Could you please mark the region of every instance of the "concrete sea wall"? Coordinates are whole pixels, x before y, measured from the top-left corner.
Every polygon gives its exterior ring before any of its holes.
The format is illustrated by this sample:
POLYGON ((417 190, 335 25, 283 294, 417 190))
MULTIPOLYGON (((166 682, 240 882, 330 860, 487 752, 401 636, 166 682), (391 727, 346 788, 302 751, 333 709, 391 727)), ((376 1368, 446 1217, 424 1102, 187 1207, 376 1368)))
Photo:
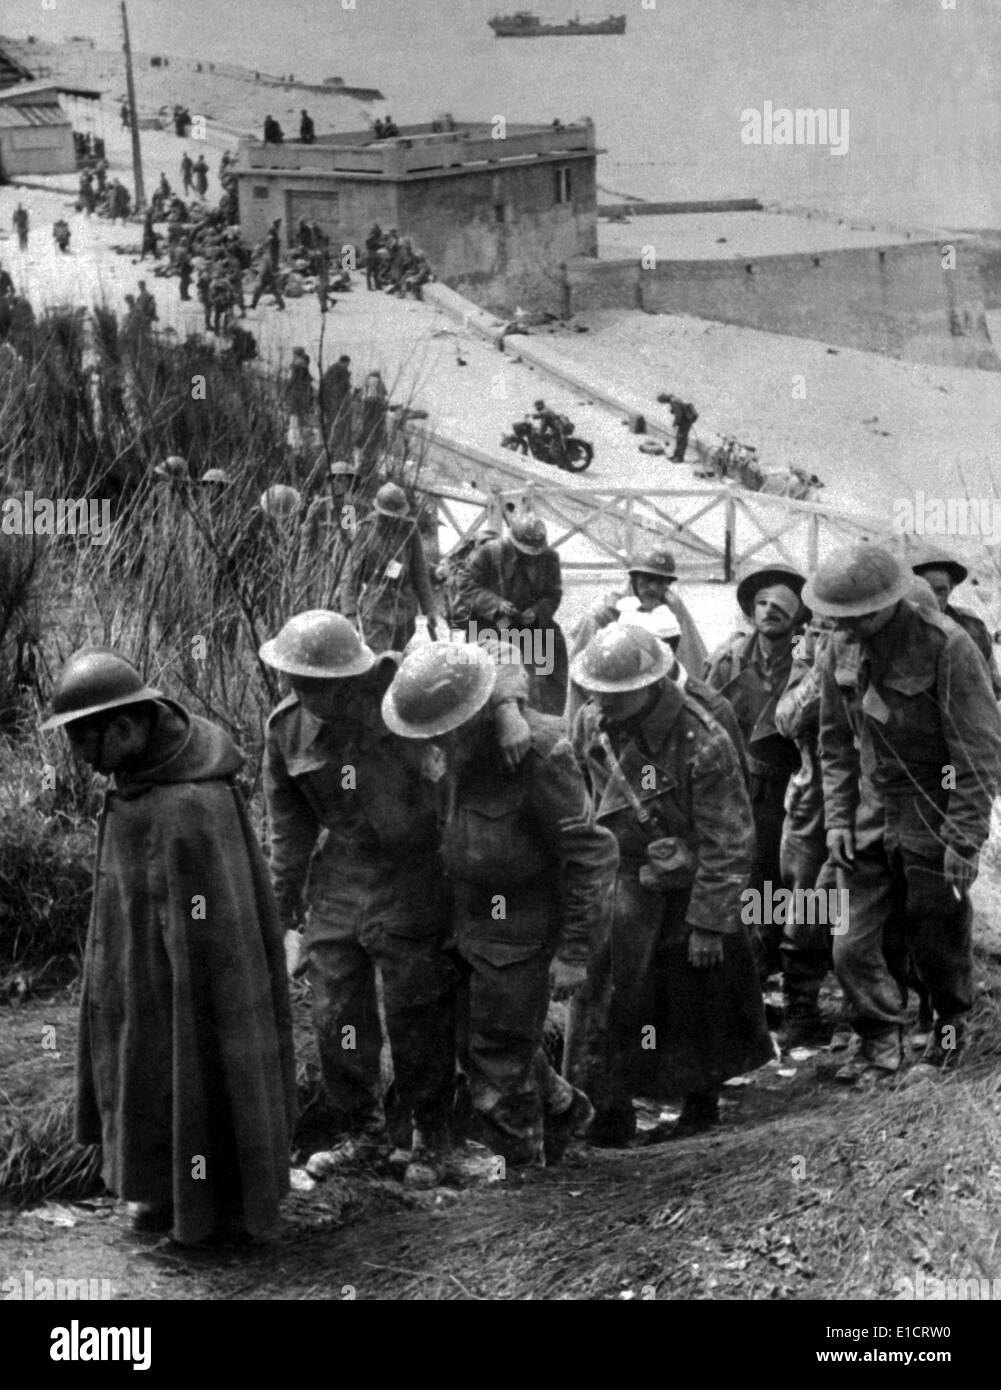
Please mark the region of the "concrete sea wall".
POLYGON ((566 262, 562 311, 567 314, 614 307, 641 308, 650 313, 681 314, 886 354, 897 358, 924 363, 1001 370, 984 318, 983 288, 975 258, 963 255, 962 243, 957 245, 956 266, 946 269, 939 243, 923 243, 738 259, 662 261, 647 270, 637 261, 602 261, 580 258, 566 262))

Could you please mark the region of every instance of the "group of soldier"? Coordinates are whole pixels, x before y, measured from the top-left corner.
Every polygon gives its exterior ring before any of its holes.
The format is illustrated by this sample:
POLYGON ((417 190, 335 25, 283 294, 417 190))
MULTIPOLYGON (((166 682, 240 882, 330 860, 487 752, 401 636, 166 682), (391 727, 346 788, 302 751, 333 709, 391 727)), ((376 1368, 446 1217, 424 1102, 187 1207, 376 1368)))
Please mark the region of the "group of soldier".
POLYGON ((398 294, 404 298, 411 294, 418 300, 422 298, 421 287, 435 278, 425 253, 414 246, 411 238, 400 235, 394 226, 384 233, 377 222, 370 227, 365 240, 366 287, 370 290, 381 289, 390 294, 398 294))
POLYGON ((117 653, 89 648, 69 660, 54 689, 51 720, 95 769, 114 776, 103 814, 84 983, 79 1138, 102 1144, 108 1187, 138 1204, 137 1223, 187 1242, 269 1234, 285 1187, 293 1097, 286 969, 307 968, 330 1140, 313 1171, 389 1162, 395 1144, 406 1184, 430 1188, 453 1172, 455 1145, 475 1136, 510 1168, 558 1164, 571 1142, 624 1146, 637 1141, 636 1098, 680 1100, 680 1118, 645 1138, 680 1138, 717 1124, 722 1083, 773 1058, 772 1023, 784 1048, 830 1040, 843 1083, 881 1085, 904 1069, 909 989, 920 997, 921 1051, 906 1080, 952 1073, 963 1057, 973 996, 970 892, 1001 777, 1001 723, 990 639, 981 622, 949 601, 967 571, 954 556, 928 552, 909 565, 882 546, 864 541, 828 556, 810 578, 778 564, 754 569, 736 589, 744 628, 708 658, 677 586, 675 562, 662 547, 630 563, 627 586, 591 611, 566 644, 555 617, 562 595, 559 562, 539 518, 524 512, 463 556, 447 618, 438 609, 416 520, 402 487, 379 487, 338 604, 279 619, 258 655, 290 688, 265 725, 264 778, 269 847, 266 867, 234 783, 241 759, 226 734, 157 692, 117 653), (845 1001, 838 1019, 822 1016, 820 990, 833 967, 845 1001), (435 624, 467 627, 463 639, 420 640, 418 611, 435 624), (781 972, 785 1017, 767 1019, 762 989, 781 972), (562 1010, 562 1055, 546 1045, 547 1015, 562 1010), (191 1152, 208 1156, 209 1184, 191 1181, 191 1152), (782 888, 802 890, 786 912, 772 912, 782 888))

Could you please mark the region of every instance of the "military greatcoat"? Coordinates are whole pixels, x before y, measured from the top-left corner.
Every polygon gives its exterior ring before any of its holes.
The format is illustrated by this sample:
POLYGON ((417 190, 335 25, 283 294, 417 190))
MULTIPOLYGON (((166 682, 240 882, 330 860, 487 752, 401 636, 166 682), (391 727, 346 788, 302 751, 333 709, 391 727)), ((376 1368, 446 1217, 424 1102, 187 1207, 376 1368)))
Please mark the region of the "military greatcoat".
POLYGON ((621 772, 648 819, 644 824, 601 744, 602 725, 598 709, 590 702, 579 711, 573 731, 574 749, 593 786, 598 822, 612 830, 619 845, 620 861, 612 929, 593 968, 586 992, 575 1003, 568 1075, 590 1095, 598 1110, 619 1110, 635 1095, 678 1097, 711 1090, 727 1078, 764 1064, 773 1055, 747 933, 741 921, 741 894, 748 884, 753 847, 751 810, 733 743, 707 710, 666 680, 653 707, 630 727, 609 731, 621 772), (688 963, 688 939, 693 928, 723 936, 723 964, 709 970, 696 969, 688 963), (678 866, 649 888, 641 879, 651 841, 672 841, 678 866))

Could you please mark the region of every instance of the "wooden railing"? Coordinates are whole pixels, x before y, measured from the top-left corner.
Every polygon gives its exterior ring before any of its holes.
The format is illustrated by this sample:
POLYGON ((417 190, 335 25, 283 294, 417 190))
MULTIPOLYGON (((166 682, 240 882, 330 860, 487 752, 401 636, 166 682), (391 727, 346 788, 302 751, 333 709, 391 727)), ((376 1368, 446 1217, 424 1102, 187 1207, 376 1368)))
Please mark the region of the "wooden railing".
POLYGON ((885 518, 842 512, 825 505, 745 491, 733 484, 658 490, 567 483, 563 486, 540 485, 530 480, 517 486, 495 486, 488 491, 424 476, 422 486, 437 502, 441 519, 461 540, 489 525, 497 528, 506 507, 528 505, 547 525, 550 544, 560 552, 563 571, 580 575, 621 568, 625 560, 658 543, 673 551, 680 575, 696 582, 730 582, 755 565, 785 562, 804 573, 814 569, 827 551, 853 540, 865 538, 907 548, 907 537, 893 534, 885 518))

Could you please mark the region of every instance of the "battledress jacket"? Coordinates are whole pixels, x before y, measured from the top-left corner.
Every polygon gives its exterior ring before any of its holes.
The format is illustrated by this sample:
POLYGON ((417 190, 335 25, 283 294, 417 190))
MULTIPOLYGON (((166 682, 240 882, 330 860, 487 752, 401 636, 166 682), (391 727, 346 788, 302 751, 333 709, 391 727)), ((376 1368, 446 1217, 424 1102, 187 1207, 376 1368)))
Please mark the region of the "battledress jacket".
POLYGON ((392 734, 382 721, 379 700, 397 665, 396 654, 385 653, 368 683, 349 696, 337 721, 321 721, 311 714, 293 692, 276 708, 267 721, 263 775, 270 834, 269 869, 283 924, 291 927, 302 914, 304 891, 313 905, 321 901, 324 910, 310 914, 307 938, 316 942, 338 923, 353 922, 359 930, 366 920, 380 919, 389 927, 431 923, 443 913, 442 879, 434 804, 421 771, 419 744, 392 734))
POLYGON ((475 640, 484 631, 500 631, 521 627, 519 618, 508 619, 502 616, 501 604, 508 600, 519 613, 534 609, 535 618, 531 631, 541 636, 542 651, 522 649, 522 656, 531 679, 531 703, 542 712, 555 715, 562 713, 566 699, 568 658, 564 633, 554 616, 562 601, 562 583, 560 559, 555 549, 549 548, 537 555, 522 553, 507 538, 486 541, 471 554, 459 579, 462 599, 470 614, 470 639, 475 640))
POLYGON ((568 963, 587 964, 595 940, 607 934, 618 855, 613 834, 597 825, 587 789, 560 720, 530 708, 524 712, 531 734, 531 749, 514 773, 503 767, 497 748, 484 739, 479 757, 462 771, 451 795, 447 777, 436 783, 444 861, 455 888, 455 930, 461 949, 476 949, 496 966, 513 965, 546 948, 568 963), (505 900, 502 918, 494 911, 498 896, 505 900))
POLYGON ((820 739, 827 829, 856 829, 860 815, 866 811, 865 774, 884 810, 884 836, 918 852, 938 856, 944 844, 967 856, 977 852, 988 836, 992 801, 1001 786, 1001 720, 985 663, 967 633, 942 614, 922 612, 902 600, 888 624, 878 634, 872 645, 860 644, 853 686, 849 646, 835 642, 822 665, 820 739))
POLYGON ((732 706, 744 737, 746 753, 751 773, 781 780, 787 778, 799 761, 799 753, 794 743, 781 735, 775 724, 775 711, 779 699, 804 670, 793 656, 780 671, 786 678, 773 686, 764 680, 757 663, 758 634, 736 633, 707 659, 703 678, 707 684, 727 697, 732 706))
POLYGON ((994 646, 985 623, 975 614, 966 609, 948 604, 944 611, 946 616, 950 618, 966 631, 985 660, 988 666, 993 691, 996 698, 1001 699, 1001 676, 999 676, 995 660, 994 646))
MULTIPOLYGON (((601 714, 592 702, 582 706, 573 729, 573 748, 592 786, 598 822, 611 830, 619 844, 620 864, 611 937, 588 985, 589 1033, 607 1031, 596 1019, 606 1012, 613 1019, 615 1066, 633 1094, 676 1096, 709 1089, 727 1078, 763 1064, 773 1056, 749 941, 741 919, 741 896, 751 872, 754 835, 750 804, 731 739, 703 706, 667 681, 654 707, 621 736, 616 756, 629 787, 651 818, 644 827, 601 747, 601 714), (650 841, 675 837, 686 849, 691 868, 678 871, 675 881, 659 888, 645 888, 639 877, 650 841), (686 958, 691 928, 723 935, 724 962, 712 970, 694 970, 686 958), (657 1028, 657 1047, 641 1048, 640 1029, 649 1022, 657 1028), (611 1001, 602 973, 615 982, 611 1001), (629 960, 642 961, 642 968, 630 969, 629 960)), ((583 1073, 576 1080, 601 1090, 583 1073)))
POLYGON ((85 954, 79 1040, 76 1131, 79 1142, 101 1144, 104 1182, 120 1198, 174 1208, 174 1236, 186 1243, 198 1242, 227 1220, 258 1237, 273 1233, 279 1200, 288 1189, 290 1136, 295 1114, 295 1068, 282 936, 265 864, 234 778, 244 760, 225 732, 168 701, 158 702, 151 757, 144 768, 115 778, 105 798, 99 826, 92 915, 85 954), (202 1177, 192 1171, 198 1157, 205 1161, 202 1177))
MULTIPOLYGON (((285 698, 267 720, 263 777, 269 821, 271 878, 283 925, 291 928, 303 914, 304 896, 313 906, 322 899, 323 911, 310 914, 307 937, 310 942, 322 940, 338 921, 360 928, 367 919, 404 930, 438 921, 448 909, 439 849, 439 826, 433 786, 425 776, 422 743, 394 735, 382 721, 380 700, 400 662, 398 653, 384 653, 367 681, 346 696, 337 721, 321 721, 308 712, 294 693, 285 698)), ((491 710, 506 700, 526 700, 527 678, 518 665, 501 665, 491 700, 491 710)))
POLYGON ((435 607, 424 543, 414 519, 404 519, 398 523, 384 521, 373 513, 363 518, 359 524, 346 561, 340 596, 340 612, 357 624, 365 642, 379 652, 403 646, 413 634, 413 627, 418 611, 429 617, 434 615, 435 607))

